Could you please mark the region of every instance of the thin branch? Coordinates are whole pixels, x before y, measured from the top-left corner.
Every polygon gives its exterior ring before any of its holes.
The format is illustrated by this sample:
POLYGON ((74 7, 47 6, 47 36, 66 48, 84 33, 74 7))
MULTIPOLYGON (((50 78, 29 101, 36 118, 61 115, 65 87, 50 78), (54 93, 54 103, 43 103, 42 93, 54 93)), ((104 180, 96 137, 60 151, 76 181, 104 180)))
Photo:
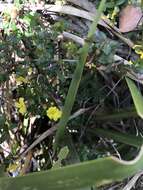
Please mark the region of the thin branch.
POLYGON ((89 0, 67 0, 67 1, 76 5, 83 8, 84 9, 89 11, 90 12, 94 13, 95 14, 97 10, 96 11, 95 4, 92 4, 94 3, 87 1, 89 0))
POLYGON ((25 151, 21 153, 20 156, 21 157, 23 157, 31 150, 38 144, 46 138, 51 135, 56 131, 57 127, 57 125, 54 126, 46 131, 38 138, 25 150, 23 150, 25 151))
POLYGON ((127 184, 122 190, 131 190, 134 186, 141 175, 143 175, 143 171, 141 171, 137 173, 127 184))
POLYGON ((84 39, 83 39, 76 35, 72 34, 68 32, 66 32, 64 31, 62 34, 64 38, 70 39, 77 43, 78 44, 82 46, 84 45, 84 39))

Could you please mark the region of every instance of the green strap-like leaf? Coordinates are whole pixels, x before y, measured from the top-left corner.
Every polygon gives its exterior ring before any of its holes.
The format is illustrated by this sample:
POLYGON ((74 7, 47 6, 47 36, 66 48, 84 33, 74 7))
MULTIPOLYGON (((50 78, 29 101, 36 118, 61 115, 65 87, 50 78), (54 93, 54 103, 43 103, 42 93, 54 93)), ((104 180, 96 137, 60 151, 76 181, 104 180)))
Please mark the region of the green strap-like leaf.
POLYGON ((134 174, 140 170, 143 169, 143 147, 137 157, 137 158, 132 161, 129 162, 125 161, 121 161, 114 157, 103 158, 91 161, 84 162, 79 164, 71 165, 62 168, 50 170, 48 171, 30 174, 22 177, 22 176, 14 178, 0 178, 0 190, 12 190, 10 189, 19 190, 71 190, 82 189, 80 188, 90 187, 94 185, 98 186, 110 183, 115 181, 119 181, 134 174))
POLYGON ((143 138, 141 137, 137 137, 134 135, 130 135, 132 134, 118 132, 113 130, 105 129, 96 128, 94 129, 88 129, 88 131, 99 136, 112 139, 118 142, 119 142, 133 146, 139 148, 142 146, 143 142, 143 138))
POLYGON ((126 77, 126 81, 130 90, 132 96, 135 106, 136 109, 138 114, 142 119, 143 117, 143 97, 139 90, 136 86, 135 84, 131 79, 127 78, 126 77))
POLYGON ((122 109, 114 110, 114 111, 110 113, 111 112, 107 113, 101 113, 103 114, 99 113, 99 115, 97 112, 96 117, 96 121, 120 121, 122 119, 134 118, 138 117, 138 115, 135 109, 136 108, 130 108, 128 109, 122 109))
POLYGON ((100 6, 99 7, 98 12, 95 16, 94 20, 90 28, 87 36, 87 40, 85 40, 85 43, 83 47, 81 48, 79 58, 79 62, 78 62, 74 73, 73 76, 68 92, 63 110, 62 116, 58 124, 58 128, 56 134, 54 148, 54 150, 56 150, 60 143, 60 141, 64 139, 65 129, 70 116, 71 112, 75 99, 80 82, 82 75, 85 63, 88 55, 89 49, 92 43, 92 39, 96 30, 98 22, 104 9, 105 4, 106 0, 101 0, 100 6))

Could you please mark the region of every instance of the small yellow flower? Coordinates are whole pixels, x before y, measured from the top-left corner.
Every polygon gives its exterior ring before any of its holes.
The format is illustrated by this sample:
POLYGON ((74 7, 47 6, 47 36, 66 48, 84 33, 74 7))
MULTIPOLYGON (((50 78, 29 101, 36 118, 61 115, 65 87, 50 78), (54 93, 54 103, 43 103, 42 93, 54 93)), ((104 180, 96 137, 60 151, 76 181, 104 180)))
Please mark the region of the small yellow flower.
POLYGON ((28 75, 31 75, 33 71, 31 67, 29 67, 28 71, 28 75))
MULTIPOLYGON (((112 19, 110 20, 114 21, 119 11, 120 10, 116 7, 115 7, 112 13, 111 13, 106 16, 102 16, 102 19, 106 21, 106 19, 112 19)), ((110 24, 112 24, 111 22, 110 24)))
POLYGON ((143 59, 143 50, 141 54, 140 52, 140 59, 143 59))
POLYGON ((120 10, 116 7, 115 7, 111 15, 111 20, 114 20, 117 15, 119 11, 120 10))
POLYGON ((21 76, 20 76, 16 78, 16 81, 17 85, 21 85, 23 83, 27 83, 29 81, 27 79, 21 76))
POLYGON ((19 164, 17 163, 12 164, 10 163, 7 169, 8 172, 14 172, 19 168, 19 164))
POLYGON ((140 59, 143 59, 143 52, 142 48, 143 48, 141 45, 135 45, 133 48, 138 55, 140 55, 140 59))
POLYGON ((59 6, 61 6, 65 4, 67 2, 64 0, 56 0, 55 4, 59 6))
POLYGON ((55 106, 51 106, 47 111, 47 115, 51 121, 52 120, 57 121, 60 117, 61 119, 62 112, 55 106))
POLYGON ((19 111, 23 116, 25 114, 27 110, 26 107, 24 100, 24 98, 20 97, 18 102, 15 103, 15 105, 19 110, 19 111))
POLYGON ((135 64, 130 60, 127 62, 131 65, 135 64))
POLYGON ((135 51, 139 56, 140 54, 140 59, 143 59, 143 51, 139 50, 135 50, 135 51))

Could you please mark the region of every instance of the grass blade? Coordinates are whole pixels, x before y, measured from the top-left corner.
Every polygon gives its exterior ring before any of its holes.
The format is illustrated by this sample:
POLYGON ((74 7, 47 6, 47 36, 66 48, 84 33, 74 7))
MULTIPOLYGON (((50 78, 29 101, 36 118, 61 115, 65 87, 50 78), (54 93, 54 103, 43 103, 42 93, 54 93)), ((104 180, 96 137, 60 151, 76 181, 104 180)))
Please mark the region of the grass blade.
POLYGON ((127 78, 126 77, 126 81, 130 90, 133 100, 136 110, 138 114, 142 119, 143 117, 143 97, 139 90, 136 86, 135 84, 131 79, 127 78))
POLYGON ((94 134, 94 133, 99 136, 112 139, 119 142, 123 143, 139 148, 142 146, 143 142, 143 138, 134 136, 134 135, 124 133, 118 132, 111 130, 102 129, 98 128, 93 129, 95 130, 88 129, 88 131, 94 134))
POLYGON ((85 43, 83 47, 81 48, 79 58, 79 62, 76 67, 71 83, 69 88, 68 93, 66 98, 62 116, 58 124, 58 128, 56 134, 54 148, 55 151, 62 140, 63 140, 65 132, 66 125, 70 116, 71 112, 75 99, 80 82, 82 76, 83 70, 88 54, 89 49, 92 42, 92 37, 93 37, 97 27, 98 22, 104 9, 104 7, 106 0, 102 0, 99 7, 98 12, 95 17, 93 22, 91 26, 87 36, 87 40, 85 40, 85 43))
POLYGON ((120 121, 122 119, 134 118, 138 117, 138 115, 134 107, 133 109, 131 108, 129 109, 121 109, 117 111, 115 109, 114 112, 109 113, 105 114, 107 113, 103 114, 105 113, 99 114, 97 112, 96 117, 96 121, 120 121))

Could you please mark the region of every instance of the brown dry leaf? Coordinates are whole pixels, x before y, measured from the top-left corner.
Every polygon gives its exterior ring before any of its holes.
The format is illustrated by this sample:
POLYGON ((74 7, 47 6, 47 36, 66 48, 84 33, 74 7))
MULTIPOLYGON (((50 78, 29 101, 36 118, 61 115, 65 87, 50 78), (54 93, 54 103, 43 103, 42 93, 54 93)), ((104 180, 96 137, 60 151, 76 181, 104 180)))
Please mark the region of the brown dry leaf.
POLYGON ((137 26, 143 14, 142 15, 142 11, 140 7, 136 7, 132 5, 128 5, 123 9, 122 10, 120 14, 119 21, 119 27, 120 31, 124 33, 125 32, 129 32, 135 29, 137 26))

